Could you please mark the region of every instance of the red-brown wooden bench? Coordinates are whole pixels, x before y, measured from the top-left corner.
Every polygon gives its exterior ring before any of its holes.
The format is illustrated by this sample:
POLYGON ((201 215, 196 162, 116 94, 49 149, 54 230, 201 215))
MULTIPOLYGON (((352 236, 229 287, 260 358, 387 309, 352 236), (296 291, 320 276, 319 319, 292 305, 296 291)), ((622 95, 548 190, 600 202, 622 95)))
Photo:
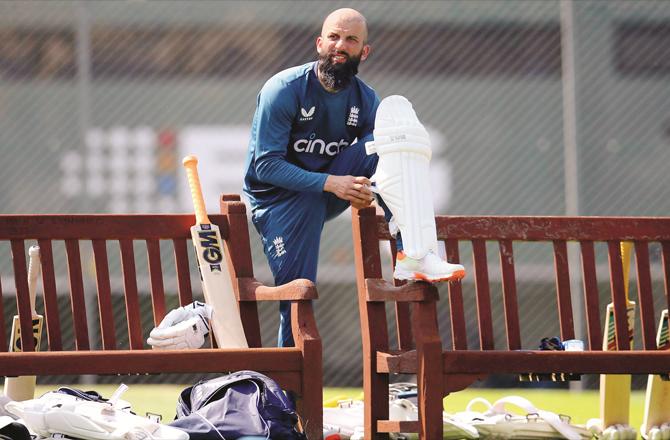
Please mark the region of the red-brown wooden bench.
POLYGON ((464 389, 477 380, 493 374, 539 374, 564 373, 568 375, 593 374, 662 374, 670 371, 670 351, 657 350, 655 336, 658 317, 654 310, 649 250, 651 242, 661 250, 660 267, 665 287, 654 292, 664 308, 670 306, 670 218, 558 217, 436 216, 438 239, 444 243, 449 262, 459 262, 460 248, 472 252, 472 263, 465 262, 468 280, 474 281, 473 292, 476 312, 466 317, 464 303, 471 289, 465 291, 463 282, 453 282, 448 285, 449 322, 438 322, 438 286, 420 282, 397 286, 388 281, 392 268, 382 277, 383 255, 379 244, 390 245, 390 255, 395 255, 395 243, 383 218, 372 208, 353 211, 353 230, 364 366, 365 438, 369 440, 388 438, 388 432, 419 432, 421 439, 442 439, 442 399, 450 393, 464 389), (525 319, 519 312, 517 271, 522 268, 513 260, 517 249, 539 243, 552 253, 555 289, 547 289, 532 300, 543 305, 543 319, 559 327, 561 340, 575 339, 575 322, 578 317, 573 311, 567 242, 577 242, 580 255, 577 265, 582 281, 581 291, 586 338, 584 352, 538 350, 539 339, 521 346, 525 319), (419 422, 389 421, 388 386, 393 374, 416 374, 419 393, 419 422), (624 284, 620 248, 620 241, 633 241, 636 265, 637 297, 630 298, 637 302, 640 317, 635 327, 641 334, 642 345, 631 350, 627 325, 624 284), (602 326, 605 304, 599 301, 598 281, 609 281, 615 316, 617 351, 602 351, 602 326), (502 294, 501 328, 494 328, 491 292, 500 286, 502 294), (596 270, 598 250, 605 255, 606 279, 596 270), (467 329, 478 330, 479 347, 468 346, 467 329), (441 341, 439 326, 450 327, 451 341, 441 341), (493 281, 489 274, 492 265, 500 268, 500 280, 493 281), (394 317, 398 335, 390 339, 389 324, 394 317), (495 346, 495 335, 506 335, 506 346, 495 346), (487 244, 496 248, 495 255, 487 256, 487 244))
POLYGON ((154 373, 221 373, 246 369, 259 371, 273 378, 286 390, 293 392, 298 398, 298 412, 309 439, 322 439, 322 346, 310 301, 318 297, 314 286, 309 280, 297 280, 282 286, 266 287, 254 279, 245 206, 236 195, 221 198, 221 214, 209 216, 219 226, 225 243, 230 270, 249 349, 204 348, 195 350, 159 351, 150 349, 145 341, 153 325, 157 325, 166 314, 165 292, 177 292, 181 306, 193 301, 191 276, 197 279, 197 262, 188 256, 191 243, 190 228, 194 223, 194 216, 185 214, 119 215, 96 214, 52 215, 0 215, 0 242, 8 242, 11 247, 12 263, 22 335, 32 334, 31 318, 27 279, 27 247, 36 241, 41 248, 46 344, 40 352, 33 352, 33 338, 21 338, 25 352, 8 353, 6 326, 0 306, 0 375, 76 375, 85 374, 108 375, 154 373), (257 301, 292 300, 294 348, 262 348, 257 301), (101 347, 93 350, 88 330, 84 283, 84 273, 90 264, 82 259, 82 249, 92 249, 95 272, 101 347), (145 249, 153 314, 152 326, 142 326, 140 313, 135 244, 145 249), (63 339, 63 329, 58 310, 56 280, 60 277, 67 279, 74 332, 74 348, 63 339), (115 324, 120 319, 112 314, 112 285, 122 284, 127 325, 128 345, 122 347, 117 338, 115 324), (121 280, 110 279, 108 245, 120 250, 121 280), (67 273, 57 273, 54 263, 56 242, 64 243, 67 273), (171 247, 168 260, 161 256, 161 247, 171 247), (176 285, 165 285, 164 280, 170 278, 176 285), (174 273, 165 273, 166 267, 174 268, 174 273))

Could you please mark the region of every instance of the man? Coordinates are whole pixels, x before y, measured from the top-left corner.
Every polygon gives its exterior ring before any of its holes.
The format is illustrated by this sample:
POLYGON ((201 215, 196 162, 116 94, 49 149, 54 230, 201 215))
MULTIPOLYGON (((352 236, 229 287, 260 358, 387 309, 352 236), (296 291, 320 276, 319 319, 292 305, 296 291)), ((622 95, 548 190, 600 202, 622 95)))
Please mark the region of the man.
MULTIPOLYGON (((381 104, 375 92, 356 76, 360 62, 366 60, 370 52, 366 19, 357 11, 345 8, 334 11, 326 17, 316 44, 318 60, 280 72, 268 80, 260 91, 252 124, 244 184, 244 190, 252 207, 252 221, 259 234, 277 286, 302 277, 316 282, 320 237, 325 222, 337 216, 351 206, 358 208, 369 207, 373 200, 371 176, 376 173, 377 192, 390 201, 388 208, 380 197, 379 202, 390 221, 392 214, 403 237, 397 236, 399 250, 394 278, 409 280, 440 281, 460 279, 466 274, 462 266, 445 262, 437 256, 437 243, 427 169, 430 153, 428 135, 406 98, 395 96, 386 98, 381 104), (409 177, 398 170, 408 169, 409 177), (417 166, 406 166, 414 161, 417 166), (404 196, 397 196, 400 189, 404 196)), ((152 333, 148 343, 158 349, 197 348, 203 344, 211 311, 209 305, 196 302, 170 312, 152 333)), ((289 301, 281 301, 278 346, 293 346, 289 301)))
MULTIPOLYGON (((316 279, 320 237, 325 221, 332 219, 351 206, 362 208, 370 205, 373 200, 370 177, 374 174, 379 158, 376 154, 366 155, 365 143, 372 140, 379 99, 374 91, 356 76, 359 63, 366 60, 371 50, 367 42, 368 33, 366 19, 356 10, 345 8, 332 12, 324 21, 321 32, 316 41, 318 60, 280 72, 267 81, 258 95, 256 111, 253 120, 243 189, 251 203, 253 224, 261 236, 264 250, 277 286, 299 278, 316 279)), ((414 276, 415 272, 421 272, 421 261, 403 273, 403 279, 425 279, 430 281, 461 278, 464 274, 462 266, 440 261, 439 276, 414 276)), ((290 303, 284 300, 280 305, 279 346, 293 346, 290 321, 290 303)), ((400 253, 400 266, 407 265, 411 260, 400 253)))

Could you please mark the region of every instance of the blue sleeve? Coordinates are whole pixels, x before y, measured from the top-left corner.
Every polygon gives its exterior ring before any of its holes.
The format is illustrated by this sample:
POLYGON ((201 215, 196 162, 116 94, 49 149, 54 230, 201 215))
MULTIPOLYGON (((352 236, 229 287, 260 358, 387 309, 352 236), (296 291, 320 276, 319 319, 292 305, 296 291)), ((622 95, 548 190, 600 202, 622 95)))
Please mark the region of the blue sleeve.
POLYGON ((272 80, 264 86, 259 95, 257 108, 255 117, 257 126, 255 132, 255 169, 257 177, 263 182, 291 190, 322 192, 328 174, 308 171, 287 161, 287 151, 294 114, 298 107, 297 99, 292 90, 283 82, 279 80, 272 80))

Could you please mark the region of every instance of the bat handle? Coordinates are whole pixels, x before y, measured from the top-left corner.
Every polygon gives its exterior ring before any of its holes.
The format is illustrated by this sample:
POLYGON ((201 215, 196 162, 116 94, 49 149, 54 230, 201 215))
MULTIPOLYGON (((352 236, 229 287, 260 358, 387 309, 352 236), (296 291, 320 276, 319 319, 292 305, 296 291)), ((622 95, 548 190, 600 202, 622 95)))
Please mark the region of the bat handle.
POLYGON ((196 223, 201 224, 209 224, 210 222, 207 215, 197 168, 198 159, 193 155, 189 155, 184 158, 182 162, 185 168, 195 210, 196 219, 196 223))
POLYGON ((630 302, 629 295, 629 281, 630 265, 633 242, 627 241, 620 241, 620 247, 622 263, 622 269, 625 295, 627 306, 630 302))
POLYGON ((35 245, 29 248, 28 282, 31 310, 33 317, 37 316, 35 302, 36 304, 36 297, 37 283, 41 267, 40 256, 40 250, 39 246, 35 245))

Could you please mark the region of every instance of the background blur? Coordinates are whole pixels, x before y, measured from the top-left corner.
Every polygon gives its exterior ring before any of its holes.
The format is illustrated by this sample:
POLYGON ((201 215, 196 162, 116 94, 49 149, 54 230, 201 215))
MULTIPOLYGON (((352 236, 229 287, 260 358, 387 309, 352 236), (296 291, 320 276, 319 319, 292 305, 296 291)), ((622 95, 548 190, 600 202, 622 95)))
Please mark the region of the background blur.
MULTIPOLYGON (((437 212, 455 214, 582 215, 669 215, 670 204, 670 2, 664 1, 470 1, 361 1, 354 4, 369 20, 371 57, 361 65, 360 76, 381 95, 401 94, 409 98, 433 138, 432 175, 437 212)), ((153 212, 192 212, 181 157, 197 153, 209 212, 218 212, 217 197, 222 192, 240 193, 249 130, 258 91, 270 76, 285 68, 313 60, 322 20, 331 10, 352 4, 338 1, 169 2, 139 1, 100 1, 0 2, 0 213, 153 212)), ((325 348, 325 384, 331 386, 361 385, 360 339, 349 213, 327 224, 322 242, 317 317, 325 348)), ((546 258, 549 270, 519 271, 518 280, 531 280, 519 292, 520 298, 555 287, 551 274, 551 251, 517 256, 521 262, 546 258)), ((532 349, 541 337, 558 334, 557 326, 547 328, 540 303, 522 312, 538 335, 537 341, 523 341, 532 349)), ((13 315, 16 309, 11 264, 0 265, 6 314, 13 315)), ((255 232, 251 231, 257 277, 266 283, 272 280, 255 232)), ((277 313, 274 307, 263 309, 264 339, 274 345, 277 313)), ((662 281, 655 275, 655 290, 661 295, 662 281)), ((464 294, 471 288, 472 278, 464 280, 464 294)), ((449 341, 447 320, 440 325, 449 341)), ((608 288, 604 285, 602 303, 607 303, 608 288)), ((163 380, 189 381, 193 378, 180 377, 163 380)), ((87 286, 95 295, 94 277, 87 286)), ((63 290, 63 309, 69 299, 63 290)))

